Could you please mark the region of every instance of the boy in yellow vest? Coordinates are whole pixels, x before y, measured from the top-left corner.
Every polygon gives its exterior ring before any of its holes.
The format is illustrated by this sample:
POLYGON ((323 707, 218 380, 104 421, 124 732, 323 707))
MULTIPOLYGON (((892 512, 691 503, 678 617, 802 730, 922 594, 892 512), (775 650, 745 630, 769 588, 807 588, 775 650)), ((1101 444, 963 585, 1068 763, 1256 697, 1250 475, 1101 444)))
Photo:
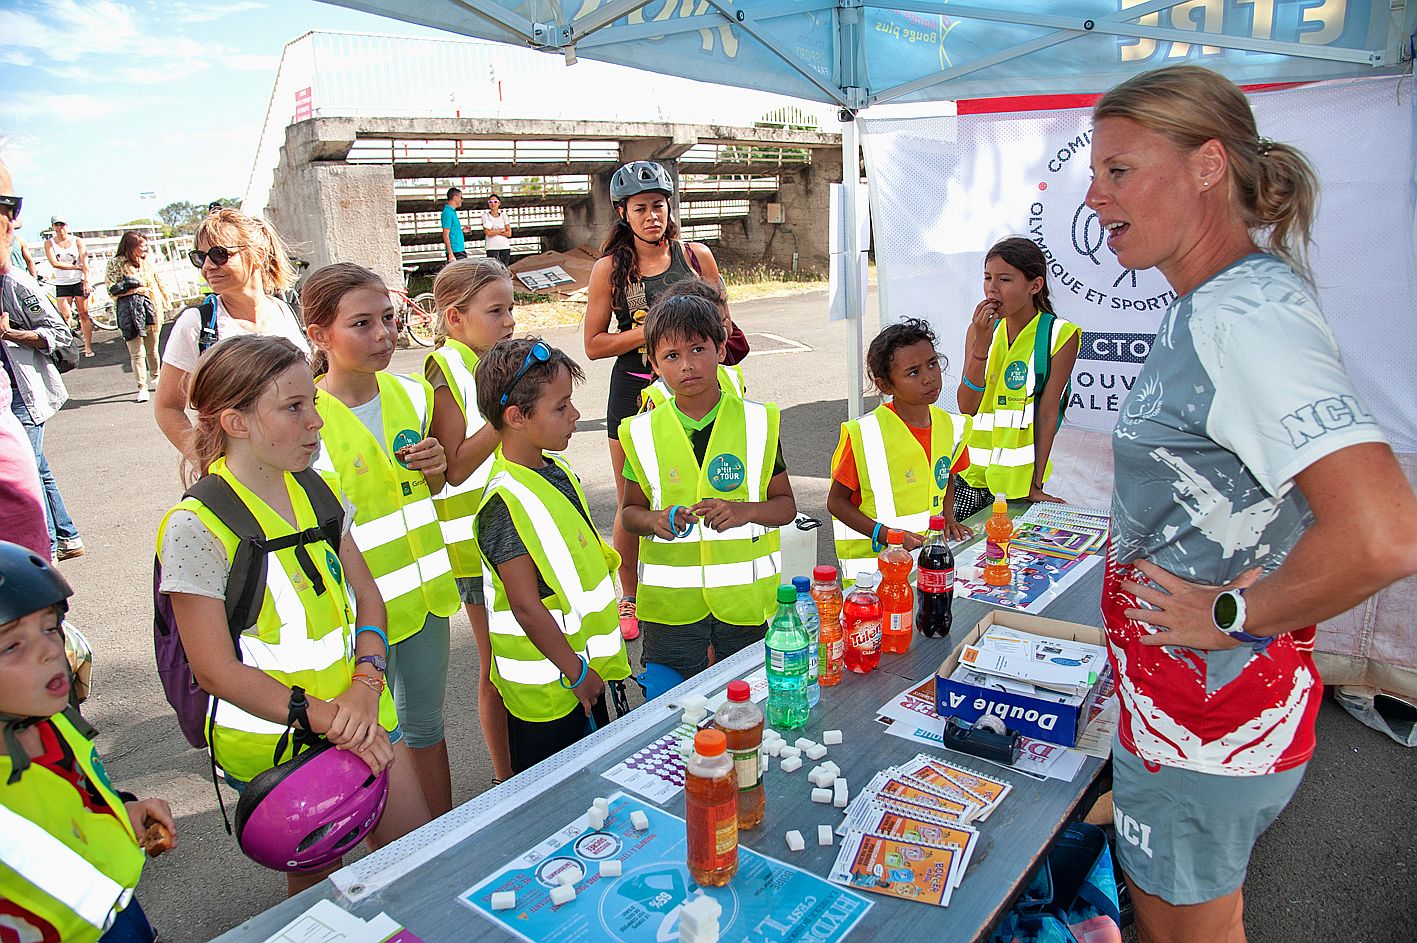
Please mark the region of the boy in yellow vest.
POLYGON ((18 545, 0 540, 0 723, 4 723, 0 765, 0 939, 88 941, 111 940, 149 941, 156 938, 133 894, 144 864, 144 849, 154 856, 172 848, 176 829, 168 803, 160 799, 142 800, 114 789, 89 737, 93 730, 68 708, 71 676, 60 625, 72 589, 48 562, 18 545))
POLYGON ((713 303, 693 295, 663 298, 650 312, 644 326, 646 347, 653 365, 673 394, 661 407, 622 421, 619 437, 626 453, 623 523, 627 530, 641 537, 637 610, 644 639, 643 660, 672 668, 687 678, 707 668, 709 646, 722 659, 765 637, 767 619, 773 611, 781 564, 777 527, 794 520, 797 511, 779 441, 778 407, 723 393, 716 375, 728 333, 713 303))
POLYGON ((567 447, 580 415, 571 402, 573 383, 584 379, 581 369, 569 357, 537 338, 498 342, 478 363, 474 376, 479 410, 501 437, 473 527, 485 562, 484 589, 492 653, 491 676, 508 711, 508 745, 513 773, 520 773, 610 721, 604 695, 607 682, 614 687, 631 673, 620 631, 613 575, 621 559, 596 531, 578 478, 557 454, 567 447))

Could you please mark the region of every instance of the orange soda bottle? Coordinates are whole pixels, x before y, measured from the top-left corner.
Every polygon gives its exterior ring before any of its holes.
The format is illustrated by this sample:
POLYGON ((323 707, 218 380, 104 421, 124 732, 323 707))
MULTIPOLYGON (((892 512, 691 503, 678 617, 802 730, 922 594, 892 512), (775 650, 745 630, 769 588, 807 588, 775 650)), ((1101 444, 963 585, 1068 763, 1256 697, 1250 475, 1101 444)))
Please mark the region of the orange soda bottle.
POLYGON ((726 752, 727 741, 723 730, 705 729, 696 733, 693 752, 687 763, 685 783, 686 803, 687 865, 694 880, 701 886, 721 886, 728 883, 738 868, 738 786, 733 759, 726 752))
POLYGON ((819 686, 824 687, 834 686, 841 681, 844 663, 843 594, 835 566, 816 566, 813 571, 811 594, 816 604, 819 617, 819 686))
POLYGON ((913 566, 913 559, 903 545, 903 531, 891 528, 887 535, 887 545, 878 558, 878 567, 882 580, 877 591, 882 607, 882 651, 889 653, 906 653, 909 649, 913 634, 914 594, 909 579, 913 566))
POLYGON ((1008 556, 1009 546, 1015 530, 1007 512, 1007 499, 1003 493, 996 493, 993 508, 993 514, 985 524, 986 539, 984 572, 983 576, 985 584, 993 586, 1007 586, 1012 582, 1012 575, 1008 556))

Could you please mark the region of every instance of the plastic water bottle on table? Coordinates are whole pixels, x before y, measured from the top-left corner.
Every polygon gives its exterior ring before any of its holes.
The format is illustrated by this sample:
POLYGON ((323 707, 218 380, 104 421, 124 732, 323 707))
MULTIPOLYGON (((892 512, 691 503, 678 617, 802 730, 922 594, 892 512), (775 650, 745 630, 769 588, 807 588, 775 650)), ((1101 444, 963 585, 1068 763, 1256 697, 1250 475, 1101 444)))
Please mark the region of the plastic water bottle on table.
POLYGON ((802 727, 807 721, 810 711, 807 688, 808 683, 810 639, 796 610, 796 591, 793 586, 784 584, 777 588, 778 610, 771 622, 765 639, 766 669, 769 691, 767 716, 773 728, 792 729, 802 727))
POLYGON ((810 593, 811 580, 803 575, 792 578, 792 583, 797 595, 796 600, 797 611, 810 637, 808 699, 809 707, 816 707, 820 698, 819 675, 820 658, 819 654, 820 638, 820 624, 815 602, 810 593))

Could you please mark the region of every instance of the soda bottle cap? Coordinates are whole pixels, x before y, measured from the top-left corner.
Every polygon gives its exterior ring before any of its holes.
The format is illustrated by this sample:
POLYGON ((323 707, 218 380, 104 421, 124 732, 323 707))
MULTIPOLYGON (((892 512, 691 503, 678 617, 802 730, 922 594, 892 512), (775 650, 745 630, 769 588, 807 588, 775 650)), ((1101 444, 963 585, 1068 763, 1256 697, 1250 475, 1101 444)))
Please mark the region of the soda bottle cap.
POLYGON ((995 494, 994 503, 994 510, 999 511, 1007 508, 1007 499, 1004 493, 1000 492, 995 494))
POLYGON ((834 582, 838 579, 837 567, 828 565, 814 566, 813 573, 813 579, 818 582, 834 582))
POLYGON ((804 576, 797 576, 792 578, 792 584, 798 593, 807 592, 810 588, 810 581, 808 577, 804 576))
POLYGON ((789 584, 780 584, 777 589, 777 602, 782 603, 795 603, 797 594, 795 587, 789 584))
POLYGON ((702 756, 714 756, 723 754, 726 749, 726 736, 722 731, 715 729, 705 729, 700 731, 695 735, 694 744, 695 752, 702 756))
POLYGON ((879 574, 875 572, 866 572, 859 575, 856 579, 856 588, 869 591, 874 589, 877 584, 879 578, 879 574))
POLYGON ((887 545, 903 545, 903 540, 904 536, 903 531, 896 529, 890 529, 887 534, 887 545))
POLYGON ((945 518, 941 515, 935 515, 930 517, 929 522, 929 530, 942 531, 945 526, 945 518))
POLYGON ((751 691, 749 683, 745 680, 740 679, 729 682, 727 689, 727 697, 729 701, 740 702, 745 702, 750 699, 751 691))

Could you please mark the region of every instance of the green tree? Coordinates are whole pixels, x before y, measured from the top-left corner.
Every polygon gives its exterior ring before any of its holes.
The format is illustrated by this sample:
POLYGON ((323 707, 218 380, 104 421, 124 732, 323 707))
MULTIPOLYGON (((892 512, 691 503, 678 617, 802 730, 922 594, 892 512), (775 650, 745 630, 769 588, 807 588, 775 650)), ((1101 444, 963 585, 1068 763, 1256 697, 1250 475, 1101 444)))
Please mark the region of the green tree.
POLYGON ((192 233, 205 214, 205 207, 186 201, 177 201, 166 205, 158 210, 158 216, 169 230, 175 233, 182 234, 192 233))

